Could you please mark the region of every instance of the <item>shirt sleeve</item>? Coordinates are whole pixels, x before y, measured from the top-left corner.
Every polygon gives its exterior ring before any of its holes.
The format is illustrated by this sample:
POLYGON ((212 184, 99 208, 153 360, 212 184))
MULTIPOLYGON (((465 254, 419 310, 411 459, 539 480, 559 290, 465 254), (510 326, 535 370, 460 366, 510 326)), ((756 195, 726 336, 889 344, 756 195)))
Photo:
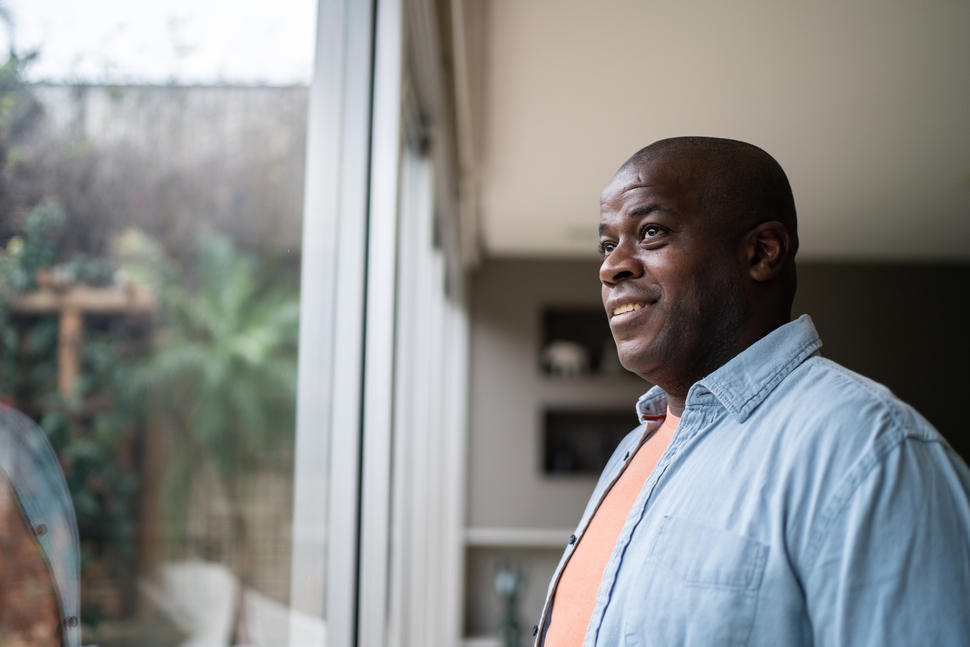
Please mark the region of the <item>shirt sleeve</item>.
POLYGON ((970 481, 970 474, 965 463, 942 441, 907 438, 876 456, 866 456, 851 471, 817 523, 816 540, 802 578, 815 646, 869 645, 970 645, 970 481))

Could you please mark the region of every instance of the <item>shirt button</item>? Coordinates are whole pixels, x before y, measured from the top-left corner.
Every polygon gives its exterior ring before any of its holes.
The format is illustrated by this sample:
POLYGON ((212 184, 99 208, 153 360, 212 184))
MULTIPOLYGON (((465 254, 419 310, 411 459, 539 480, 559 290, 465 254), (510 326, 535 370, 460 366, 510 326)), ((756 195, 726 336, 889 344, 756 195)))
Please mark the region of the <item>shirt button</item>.
POLYGON ((576 543, 577 539, 576 535, 574 534, 572 534, 569 539, 569 544, 572 545, 576 543))
POLYGON ((538 632, 538 625, 533 625, 532 630, 532 636, 536 636, 538 632))
POLYGON ((72 627, 70 628, 76 627, 79 623, 77 616, 72 616, 65 618, 64 623, 67 627, 72 627))
POLYGON ((47 526, 43 523, 39 523, 34 526, 34 533, 38 536, 44 536, 47 532, 47 526))

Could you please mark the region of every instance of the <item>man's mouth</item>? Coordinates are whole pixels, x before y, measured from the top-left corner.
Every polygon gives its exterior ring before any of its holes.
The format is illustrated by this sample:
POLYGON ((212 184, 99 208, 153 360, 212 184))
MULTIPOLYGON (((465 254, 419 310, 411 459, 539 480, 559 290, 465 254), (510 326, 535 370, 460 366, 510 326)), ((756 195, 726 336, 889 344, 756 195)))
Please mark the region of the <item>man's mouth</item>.
POLYGON ((616 316, 622 314, 630 312, 637 311, 646 306, 642 303, 628 303, 619 306, 614 309, 611 316, 616 316))

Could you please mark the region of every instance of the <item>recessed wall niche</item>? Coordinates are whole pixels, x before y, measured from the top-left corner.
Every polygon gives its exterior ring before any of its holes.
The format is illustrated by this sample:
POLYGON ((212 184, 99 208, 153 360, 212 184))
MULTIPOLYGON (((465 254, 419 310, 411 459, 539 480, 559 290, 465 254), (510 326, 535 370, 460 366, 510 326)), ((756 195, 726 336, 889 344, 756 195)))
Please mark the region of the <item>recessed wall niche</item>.
POLYGON ((624 369, 620 366, 606 316, 601 308, 547 307, 541 312, 542 340, 539 364, 543 373, 550 376, 571 377, 586 375, 615 375, 624 373, 624 369))
POLYGON ((630 407, 619 409, 553 409, 544 411, 543 438, 543 472, 547 475, 589 475, 598 476, 622 439, 637 425, 630 407))

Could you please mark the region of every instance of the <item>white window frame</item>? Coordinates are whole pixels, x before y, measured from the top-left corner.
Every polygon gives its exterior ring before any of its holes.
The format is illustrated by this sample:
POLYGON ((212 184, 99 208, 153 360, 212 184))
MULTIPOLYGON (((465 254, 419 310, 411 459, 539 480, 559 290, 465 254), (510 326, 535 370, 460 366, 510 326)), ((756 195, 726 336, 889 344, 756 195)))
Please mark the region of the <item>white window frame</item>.
MULTIPOLYGON (((291 603, 295 610, 325 619, 327 645, 363 645, 456 645, 461 633, 462 542, 467 391, 468 324, 460 257, 453 139, 443 99, 445 88, 432 0, 319 0, 316 69, 310 95, 303 253, 291 603), (403 158, 405 129, 413 136, 427 114, 431 148, 403 158), (399 282, 399 268, 427 289, 410 305, 410 325, 398 317, 399 299, 415 299, 415 292, 399 282), (432 327, 427 356, 415 362, 414 352, 426 325, 432 327), (399 368, 402 361, 413 368, 426 361, 413 385, 399 368), (403 112, 405 79, 414 87, 412 106, 403 112), (435 246, 431 235, 435 215, 442 215, 435 246), (406 181, 410 214, 398 198, 406 181)), ((290 628, 290 647, 308 645, 295 616, 290 628)))
MULTIPOLYGON (((350 0, 320 0, 318 6, 315 69, 309 95, 307 153, 301 277, 301 301, 291 580, 291 608, 324 620, 328 645, 356 644, 361 413, 365 255, 367 226, 371 124, 373 25, 373 3, 350 0), (338 279, 358 276, 358 281, 338 279)), ((308 644, 295 620, 290 623, 289 645, 302 647, 308 644)))

